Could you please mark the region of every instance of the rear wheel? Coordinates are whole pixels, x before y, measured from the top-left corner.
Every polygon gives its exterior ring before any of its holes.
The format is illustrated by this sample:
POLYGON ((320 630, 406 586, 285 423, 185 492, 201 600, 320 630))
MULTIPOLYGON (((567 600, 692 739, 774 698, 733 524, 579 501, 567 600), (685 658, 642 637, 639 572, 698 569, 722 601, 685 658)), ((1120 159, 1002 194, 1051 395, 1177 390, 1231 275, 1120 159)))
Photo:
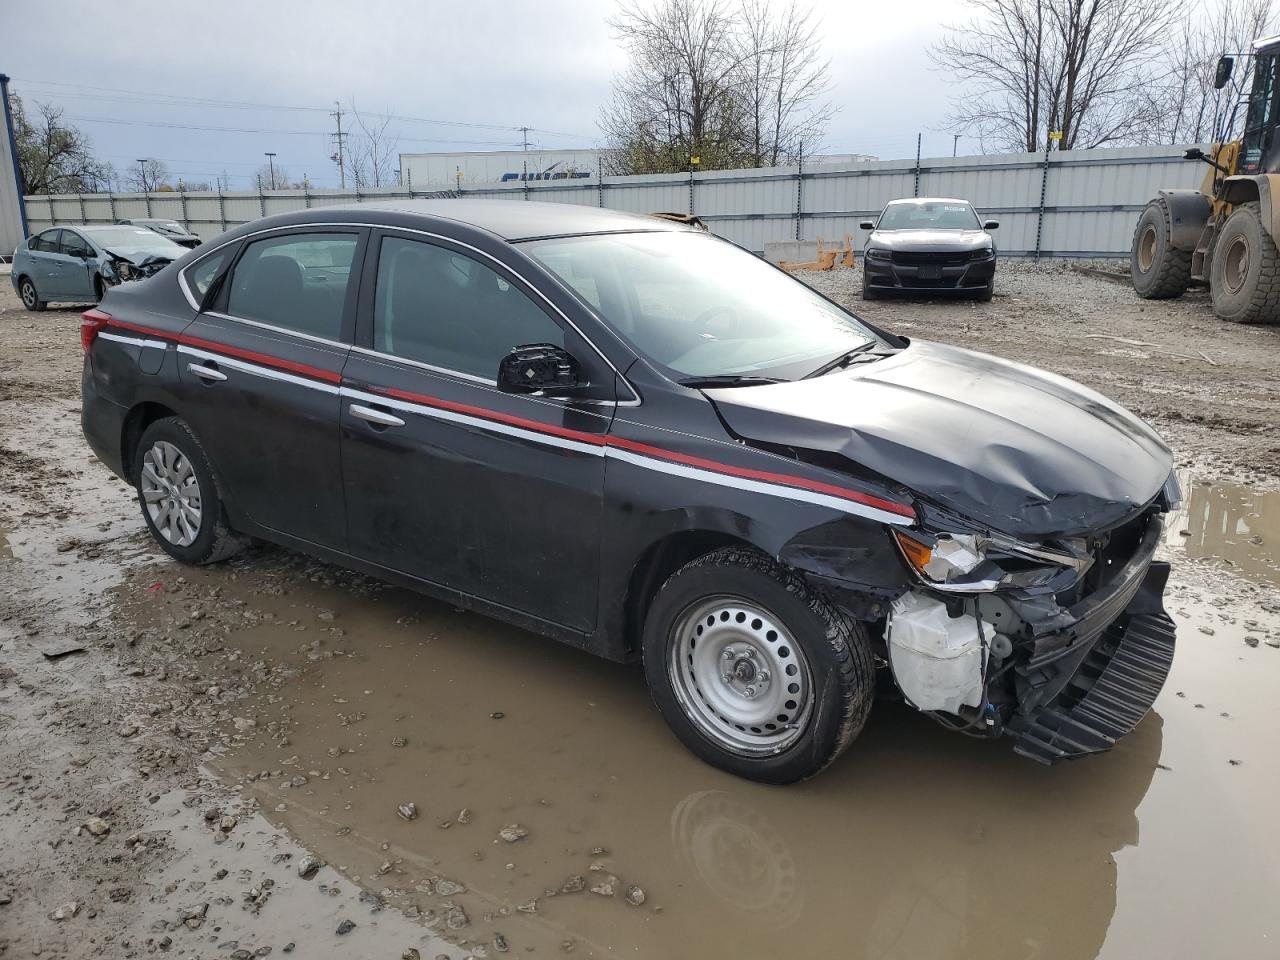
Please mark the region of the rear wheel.
POLYGON ((830 764, 859 733, 869 713, 874 695, 874 666, 866 632, 795 574, 762 554, 743 548, 726 548, 689 562, 666 581, 649 609, 644 628, 644 659, 647 681, 656 704, 677 736, 696 754, 710 764, 751 779, 771 783, 787 783, 809 777, 830 764))
POLYGON ((1212 303, 1215 315, 1222 319, 1240 323, 1267 324, 1280 322, 1280 252, 1271 236, 1263 229, 1257 203, 1249 203, 1238 206, 1225 222, 1217 238, 1209 271, 1212 303))
POLYGON ((24 306, 28 311, 45 311, 48 302, 41 300, 32 280, 25 277, 19 283, 20 296, 24 306))
POLYGON ((1190 285, 1192 251, 1176 249, 1171 244, 1171 220, 1168 207, 1163 199, 1155 199, 1145 207, 1136 226, 1131 249, 1131 278, 1134 289, 1143 299, 1168 299, 1180 297, 1190 285))
POLYGON ((230 529, 208 459, 196 437, 182 419, 171 417, 153 422, 143 433, 133 457, 134 480, 144 519, 153 537, 165 552, 181 562, 200 565, 223 560, 239 550, 248 542, 230 529))

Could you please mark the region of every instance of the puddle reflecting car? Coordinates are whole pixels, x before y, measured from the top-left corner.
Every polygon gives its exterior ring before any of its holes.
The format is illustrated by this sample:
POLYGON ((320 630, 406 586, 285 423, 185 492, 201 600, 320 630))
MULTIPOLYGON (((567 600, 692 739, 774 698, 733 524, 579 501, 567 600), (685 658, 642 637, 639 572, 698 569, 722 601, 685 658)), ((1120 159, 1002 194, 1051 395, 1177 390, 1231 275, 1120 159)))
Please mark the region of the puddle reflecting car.
POLYGON ((967 295, 986 302, 993 296, 997 254, 992 233, 1000 225, 994 220, 980 221, 972 205, 967 200, 940 198, 909 198, 888 202, 876 221, 862 221, 860 228, 869 232, 863 251, 862 299, 871 300, 891 292, 936 295, 967 295))
POLYGON ((201 244, 200 238, 178 222, 170 219, 158 218, 129 218, 116 221, 121 225, 135 225, 149 229, 171 240, 180 246, 193 249, 201 244))
POLYGON ((101 300, 107 288, 125 281, 143 279, 154 274, 186 252, 183 248, 155 232, 142 227, 111 225, 55 226, 31 237, 14 251, 11 280, 26 310, 41 311, 52 301, 84 302, 101 300))
POLYGON ((267 218, 222 235, 148 281, 115 287, 84 319, 83 431, 98 457, 135 486, 146 525, 169 556, 196 565, 226 558, 252 536, 273 541, 501 618, 615 661, 642 661, 655 703, 676 734, 704 760, 758 781, 793 782, 826 767, 863 728, 882 668, 913 707, 966 734, 1013 736, 1017 750, 1044 762, 1107 749, 1145 715, 1170 668, 1175 632, 1160 602, 1169 568, 1153 559, 1164 515, 1178 498, 1169 451, 1147 425, 1097 393, 1054 375, 949 345, 907 339, 867 323, 752 254, 688 226, 581 206, 446 199, 317 209, 267 218))

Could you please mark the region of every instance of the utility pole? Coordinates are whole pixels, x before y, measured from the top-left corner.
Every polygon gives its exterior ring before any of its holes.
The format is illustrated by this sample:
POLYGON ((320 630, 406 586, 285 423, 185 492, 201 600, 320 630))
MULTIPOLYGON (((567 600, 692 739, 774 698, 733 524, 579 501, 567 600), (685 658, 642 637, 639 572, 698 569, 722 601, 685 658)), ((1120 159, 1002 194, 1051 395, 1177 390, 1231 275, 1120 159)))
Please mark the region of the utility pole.
POLYGON ((277 154, 273 152, 265 152, 265 154, 269 160, 270 181, 272 191, 276 190, 276 182, 274 172, 274 158, 277 154))
POLYGON ((528 127, 523 125, 520 129, 522 133, 523 180, 524 199, 529 200, 528 173, 528 127))
POLYGON ((343 112, 339 101, 335 101, 336 110, 329 114, 335 119, 337 127, 337 133, 329 135, 335 140, 337 148, 331 159, 339 166, 341 188, 345 189, 345 157, 344 146, 346 134, 342 131, 342 120, 343 112))
POLYGON ((139 168, 139 178, 140 184, 144 193, 150 192, 150 188, 148 184, 146 165, 147 161, 140 158, 135 160, 139 168))
POLYGON ((957 156, 958 141, 961 135, 959 134, 953 134, 953 158, 957 156))

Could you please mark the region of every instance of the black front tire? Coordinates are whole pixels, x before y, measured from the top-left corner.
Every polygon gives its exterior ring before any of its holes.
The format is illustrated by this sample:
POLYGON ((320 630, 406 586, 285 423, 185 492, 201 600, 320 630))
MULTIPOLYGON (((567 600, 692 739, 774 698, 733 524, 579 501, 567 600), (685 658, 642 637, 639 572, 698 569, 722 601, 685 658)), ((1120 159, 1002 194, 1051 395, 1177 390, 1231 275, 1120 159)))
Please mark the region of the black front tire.
POLYGON ((994 276, 987 284, 987 285, 979 290, 974 299, 978 302, 990 302, 994 294, 994 276))
POLYGON ((20 296, 24 306, 28 311, 38 312, 45 311, 48 302, 40 299, 32 279, 24 277, 19 283, 20 296))
POLYGON ((1144 299, 1171 299, 1181 297, 1190 284, 1192 251, 1173 248, 1171 239, 1172 221, 1167 203, 1162 199, 1156 199, 1146 205, 1136 225, 1131 248, 1131 282, 1138 295, 1144 299))
POLYGON ((1237 207, 1225 222, 1215 242, 1209 271, 1211 296, 1214 314, 1221 319, 1244 324, 1272 324, 1280 322, 1280 253, 1275 242, 1262 225, 1258 204, 1246 203, 1237 207))
POLYGON ((864 279, 862 283, 861 296, 864 301, 868 301, 880 299, 883 294, 871 288, 864 279))
POLYGON ((643 631, 643 655, 647 681, 654 702, 673 731, 690 750, 711 765, 755 781, 784 784, 811 777, 832 763, 858 735, 867 720, 874 699, 875 671, 870 643, 864 627, 840 611, 821 593, 810 588, 800 575, 752 549, 735 547, 717 550, 685 564, 664 583, 648 610, 643 631), (747 597, 780 621, 800 648, 812 674, 806 720, 797 738, 773 755, 748 755, 731 749, 707 734, 682 706, 670 673, 672 644, 677 642, 676 630, 687 610, 711 597, 747 597))
POLYGON ((143 432, 132 458, 132 477, 144 521, 158 545, 173 558, 187 564, 202 565, 214 563, 230 557, 245 547, 249 540, 231 530, 212 469, 202 446, 188 425, 177 416, 156 420, 143 432), (143 473, 146 452, 159 442, 170 444, 191 466, 198 484, 201 503, 201 520, 196 535, 190 544, 180 545, 166 538, 159 530, 149 511, 143 487, 143 473))

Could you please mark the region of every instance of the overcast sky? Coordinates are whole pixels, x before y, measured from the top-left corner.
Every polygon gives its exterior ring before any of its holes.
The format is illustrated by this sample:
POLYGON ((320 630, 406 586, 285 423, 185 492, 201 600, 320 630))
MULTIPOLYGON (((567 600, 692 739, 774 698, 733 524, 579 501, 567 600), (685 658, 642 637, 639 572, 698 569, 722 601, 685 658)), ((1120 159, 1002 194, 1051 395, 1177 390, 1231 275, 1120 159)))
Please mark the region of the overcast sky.
MULTIPOLYGON (((97 153, 122 171, 137 157, 161 158, 175 177, 212 182, 225 171, 233 188, 245 189, 270 150, 295 179, 305 174, 315 186, 337 186, 337 168, 330 162, 333 103, 445 123, 394 121, 401 153, 520 148, 519 125, 532 126, 531 142, 547 149, 598 145, 597 115, 624 60, 607 24, 614 3, 585 0, 394 2, 375 0, 342 3, 223 0, 206 3, 115 3, 24 3, 21 16, 6 15, 0 45, 0 72, 9 73, 14 91, 26 99, 55 102, 90 135, 97 153)), ((951 155, 952 135, 943 129, 953 82, 931 68, 925 47, 940 34, 940 24, 964 18, 959 0, 921 0, 893 5, 849 0, 819 4, 824 52, 831 59, 832 98, 839 108, 824 145, 829 152, 870 153, 887 159, 914 155, 916 131, 923 132, 925 155, 951 155)), ((977 142, 961 138, 959 152, 977 152, 977 142)))

